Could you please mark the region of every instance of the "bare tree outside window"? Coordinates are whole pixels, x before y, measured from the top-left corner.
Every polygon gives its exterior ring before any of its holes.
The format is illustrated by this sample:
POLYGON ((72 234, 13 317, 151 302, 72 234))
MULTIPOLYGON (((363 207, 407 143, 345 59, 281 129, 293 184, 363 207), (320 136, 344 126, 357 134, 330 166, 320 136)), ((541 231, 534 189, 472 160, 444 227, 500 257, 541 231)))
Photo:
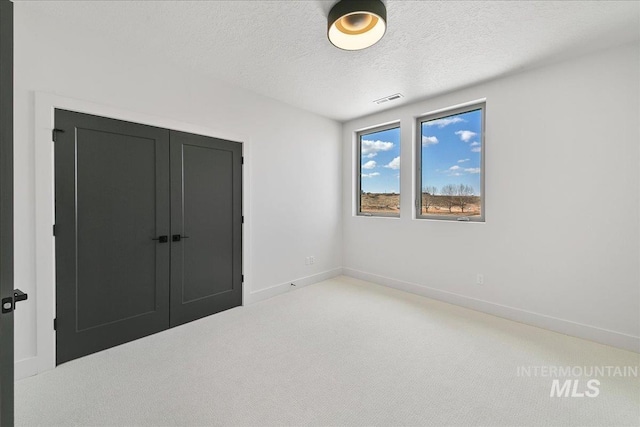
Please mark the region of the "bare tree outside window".
POLYGON ((469 186, 470 185, 459 184, 456 189, 456 204, 464 214, 465 210, 465 207, 469 204, 473 202, 473 198, 474 192, 473 187, 469 186))
POLYGON ((434 186, 424 186, 422 194, 422 206, 425 212, 429 212, 429 208, 435 204, 437 195, 437 188, 434 186))
POLYGON ((444 206, 448 208, 449 213, 452 213, 452 209, 456 204, 456 199, 455 197, 457 193, 457 186, 453 184, 447 184, 442 188, 441 193, 444 196, 443 201, 444 206))

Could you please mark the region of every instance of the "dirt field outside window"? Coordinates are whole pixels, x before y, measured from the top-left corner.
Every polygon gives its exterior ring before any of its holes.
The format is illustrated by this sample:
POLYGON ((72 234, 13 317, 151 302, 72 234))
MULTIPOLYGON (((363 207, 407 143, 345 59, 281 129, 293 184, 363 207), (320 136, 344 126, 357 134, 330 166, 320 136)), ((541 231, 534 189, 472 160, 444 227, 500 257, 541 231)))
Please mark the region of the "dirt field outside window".
MULTIPOLYGON (((463 216, 481 216, 480 196, 453 196, 433 195, 423 194, 422 209, 422 215, 463 216)), ((361 213, 382 214, 399 214, 400 210, 400 195, 396 193, 362 193, 361 198, 361 213)))

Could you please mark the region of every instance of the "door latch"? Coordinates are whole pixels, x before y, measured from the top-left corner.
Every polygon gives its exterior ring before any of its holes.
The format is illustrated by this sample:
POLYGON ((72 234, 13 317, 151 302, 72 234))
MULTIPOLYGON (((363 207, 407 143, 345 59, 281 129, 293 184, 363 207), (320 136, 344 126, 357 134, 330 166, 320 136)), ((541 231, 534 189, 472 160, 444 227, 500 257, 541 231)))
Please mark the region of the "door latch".
POLYGON ((167 243, 168 241, 168 236, 166 235, 162 235, 157 238, 153 238, 152 240, 156 240, 160 243, 167 243))
POLYGON ((15 304, 18 302, 23 301, 28 299, 28 294, 25 293, 18 289, 14 289, 13 293, 13 297, 3 298, 1 302, 1 310, 2 314, 6 314, 15 310, 15 304))

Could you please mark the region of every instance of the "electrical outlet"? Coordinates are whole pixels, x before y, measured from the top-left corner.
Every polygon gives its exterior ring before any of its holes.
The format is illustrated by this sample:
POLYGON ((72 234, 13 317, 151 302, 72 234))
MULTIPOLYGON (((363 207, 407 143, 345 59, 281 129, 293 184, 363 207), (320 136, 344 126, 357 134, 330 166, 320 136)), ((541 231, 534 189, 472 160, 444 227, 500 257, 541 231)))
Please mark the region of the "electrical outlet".
POLYGON ((484 275, 479 273, 477 274, 476 283, 478 285, 484 285, 484 275))
POLYGON ((314 264, 315 262, 315 256, 311 256, 309 257, 310 261, 310 264, 314 264))

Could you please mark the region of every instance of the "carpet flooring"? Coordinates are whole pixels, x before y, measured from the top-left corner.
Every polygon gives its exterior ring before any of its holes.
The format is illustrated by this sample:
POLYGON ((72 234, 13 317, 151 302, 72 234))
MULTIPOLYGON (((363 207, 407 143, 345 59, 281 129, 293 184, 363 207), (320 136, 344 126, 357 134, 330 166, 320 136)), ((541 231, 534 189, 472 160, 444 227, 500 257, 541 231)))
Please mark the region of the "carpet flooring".
POLYGON ((16 426, 280 426, 284 425, 381 426, 607 426, 640 425, 640 379, 636 376, 585 376, 591 366, 639 367, 640 355, 533 327, 350 278, 338 277, 246 307, 240 307, 64 364, 50 371, 16 382, 16 426), (578 379, 577 395, 585 391, 588 379, 599 380, 597 397, 550 397, 553 380, 578 379), (581 376, 557 377, 542 374, 553 367, 579 367, 585 371, 581 376))

